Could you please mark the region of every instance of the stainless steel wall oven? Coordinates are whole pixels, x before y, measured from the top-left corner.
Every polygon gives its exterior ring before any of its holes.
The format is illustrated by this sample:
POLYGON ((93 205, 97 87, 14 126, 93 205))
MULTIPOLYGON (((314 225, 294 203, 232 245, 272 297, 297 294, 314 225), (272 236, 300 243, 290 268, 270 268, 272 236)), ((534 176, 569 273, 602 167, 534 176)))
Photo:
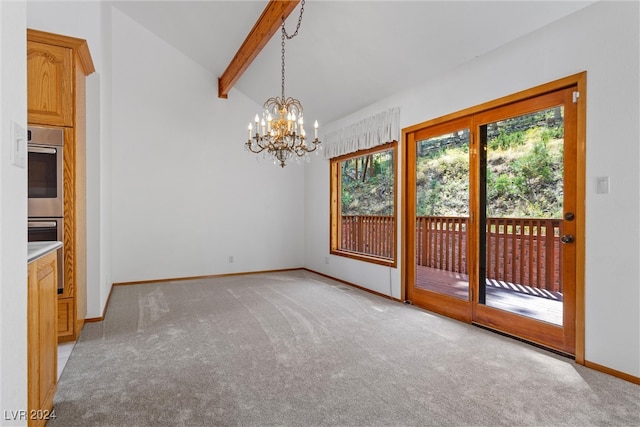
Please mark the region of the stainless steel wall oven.
POLYGON ((64 133, 63 129, 31 126, 28 129, 28 217, 62 217, 64 196, 63 185, 63 151, 64 133))
MULTIPOLYGON (((52 128, 36 126, 28 126, 28 241, 64 241, 64 211, 63 158, 64 132, 62 128, 52 128)), ((64 246, 58 250, 58 294, 64 293, 64 246)))

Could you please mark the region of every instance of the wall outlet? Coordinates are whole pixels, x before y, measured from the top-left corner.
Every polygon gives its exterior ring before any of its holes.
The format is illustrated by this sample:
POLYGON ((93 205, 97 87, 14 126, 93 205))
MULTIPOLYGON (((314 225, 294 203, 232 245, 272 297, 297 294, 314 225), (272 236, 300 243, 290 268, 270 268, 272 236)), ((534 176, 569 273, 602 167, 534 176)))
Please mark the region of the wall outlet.
POLYGON ((329 258, 327 255, 325 258, 325 264, 329 264, 329 258))
POLYGON ((233 263, 234 261, 234 256, 229 256, 228 261, 229 259, 229 263, 233 263))

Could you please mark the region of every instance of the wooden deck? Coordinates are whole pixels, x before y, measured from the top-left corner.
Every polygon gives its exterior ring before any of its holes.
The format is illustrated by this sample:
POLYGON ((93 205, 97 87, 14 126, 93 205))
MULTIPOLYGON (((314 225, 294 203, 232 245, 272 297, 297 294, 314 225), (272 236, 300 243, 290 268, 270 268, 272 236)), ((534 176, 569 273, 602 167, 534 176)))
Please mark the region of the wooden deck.
MULTIPOLYGON (((560 293, 492 279, 486 279, 486 305, 546 322, 558 325, 562 324, 563 311, 562 294, 560 293)), ((465 300, 469 299, 468 286, 468 275, 427 267, 417 266, 416 287, 465 300)))

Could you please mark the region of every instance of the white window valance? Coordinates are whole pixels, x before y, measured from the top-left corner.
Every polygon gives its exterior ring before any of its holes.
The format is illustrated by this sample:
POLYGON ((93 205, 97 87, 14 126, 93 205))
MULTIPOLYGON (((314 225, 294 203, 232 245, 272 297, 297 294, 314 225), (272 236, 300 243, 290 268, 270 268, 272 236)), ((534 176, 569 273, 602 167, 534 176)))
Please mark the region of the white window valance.
POLYGON ((329 133, 323 136, 323 141, 325 157, 328 159, 391 142, 400 140, 400 109, 396 107, 383 112, 373 115, 353 124, 329 133))

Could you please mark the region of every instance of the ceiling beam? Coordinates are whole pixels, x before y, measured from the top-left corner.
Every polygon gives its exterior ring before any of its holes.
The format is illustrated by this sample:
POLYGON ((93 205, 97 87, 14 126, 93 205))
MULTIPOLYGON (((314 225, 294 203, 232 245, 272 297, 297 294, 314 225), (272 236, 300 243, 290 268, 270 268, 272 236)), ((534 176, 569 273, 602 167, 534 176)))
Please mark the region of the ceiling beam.
POLYGON ((222 75, 218 80, 218 94, 219 98, 228 98, 228 93, 271 38, 281 27, 283 17, 286 19, 289 15, 297 6, 300 0, 270 0, 266 7, 230 63, 222 75))

